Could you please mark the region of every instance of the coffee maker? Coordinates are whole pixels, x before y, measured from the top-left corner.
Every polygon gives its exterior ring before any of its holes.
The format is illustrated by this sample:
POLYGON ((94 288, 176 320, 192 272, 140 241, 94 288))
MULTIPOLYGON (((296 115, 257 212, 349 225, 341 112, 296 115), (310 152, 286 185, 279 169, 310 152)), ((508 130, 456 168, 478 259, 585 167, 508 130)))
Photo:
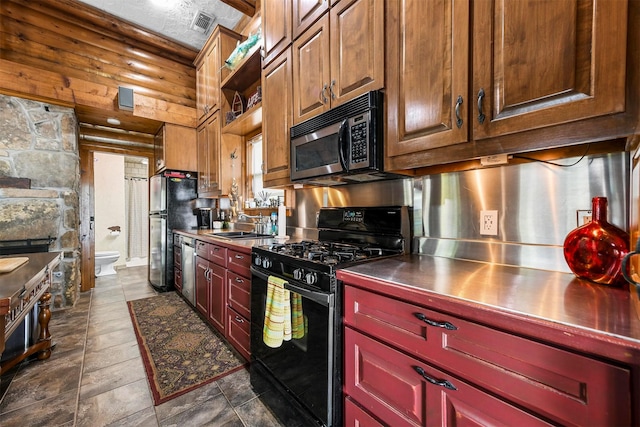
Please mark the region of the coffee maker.
POLYGON ((212 229, 213 221, 217 220, 216 201, 217 200, 213 199, 198 198, 193 200, 192 201, 192 210, 197 219, 197 225, 198 229, 212 229))
POLYGON ((213 229, 214 214, 213 213, 215 210, 211 208, 197 208, 193 211, 197 218, 197 225, 199 229, 213 229))

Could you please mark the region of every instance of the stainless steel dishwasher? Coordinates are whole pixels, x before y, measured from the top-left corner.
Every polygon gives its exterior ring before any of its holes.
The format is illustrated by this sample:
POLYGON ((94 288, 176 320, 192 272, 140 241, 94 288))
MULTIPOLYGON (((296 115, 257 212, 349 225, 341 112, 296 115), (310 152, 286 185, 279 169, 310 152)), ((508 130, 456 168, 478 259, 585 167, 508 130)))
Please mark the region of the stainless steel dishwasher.
POLYGON ((181 250, 182 252, 182 295, 195 307, 195 264, 194 260, 196 255, 195 250, 195 243, 193 238, 184 236, 182 240, 181 250))

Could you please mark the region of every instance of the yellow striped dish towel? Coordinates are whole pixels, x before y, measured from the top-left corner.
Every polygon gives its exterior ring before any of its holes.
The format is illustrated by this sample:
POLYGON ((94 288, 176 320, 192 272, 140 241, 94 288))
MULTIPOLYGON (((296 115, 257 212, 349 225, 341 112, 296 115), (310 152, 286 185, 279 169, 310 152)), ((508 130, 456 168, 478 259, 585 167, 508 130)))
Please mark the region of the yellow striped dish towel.
POLYGON ((294 292, 291 296, 291 305, 292 327, 292 338, 297 339, 303 338, 305 334, 305 320, 303 314, 302 303, 302 299, 301 295, 294 292))
POLYGON ((269 276, 267 284, 267 297, 265 309, 265 316, 263 332, 263 341, 268 347, 275 348, 280 347, 285 339, 287 341, 291 340, 291 315, 290 292, 283 287, 287 281, 274 276, 269 276))

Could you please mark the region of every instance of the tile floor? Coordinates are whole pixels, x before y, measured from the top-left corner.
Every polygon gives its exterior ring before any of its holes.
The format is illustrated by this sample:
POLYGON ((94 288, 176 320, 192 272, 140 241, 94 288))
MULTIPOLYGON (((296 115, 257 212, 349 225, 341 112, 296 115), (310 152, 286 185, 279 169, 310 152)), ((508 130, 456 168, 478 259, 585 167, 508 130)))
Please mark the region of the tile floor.
POLYGON ((217 426, 234 427, 295 425, 290 421, 278 422, 260 399, 281 401, 268 390, 259 397, 250 387, 248 371, 242 370, 158 406, 154 406, 127 306, 125 301, 154 296, 155 292, 147 283, 147 267, 122 268, 117 275, 97 278, 95 289, 82 294, 75 308, 53 313, 50 325, 51 335, 56 346, 49 360, 26 362, 3 375, 0 391, 0 425, 4 427, 25 426, 217 426))

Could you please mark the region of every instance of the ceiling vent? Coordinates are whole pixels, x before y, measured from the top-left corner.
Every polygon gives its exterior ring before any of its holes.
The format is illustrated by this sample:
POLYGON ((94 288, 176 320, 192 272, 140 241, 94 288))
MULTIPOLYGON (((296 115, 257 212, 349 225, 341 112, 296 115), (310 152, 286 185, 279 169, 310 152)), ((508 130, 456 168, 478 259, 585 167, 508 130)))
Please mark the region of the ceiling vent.
POLYGON ((207 14, 201 11, 198 11, 195 16, 193 20, 191 25, 191 29, 206 34, 209 30, 215 20, 214 16, 207 14))

